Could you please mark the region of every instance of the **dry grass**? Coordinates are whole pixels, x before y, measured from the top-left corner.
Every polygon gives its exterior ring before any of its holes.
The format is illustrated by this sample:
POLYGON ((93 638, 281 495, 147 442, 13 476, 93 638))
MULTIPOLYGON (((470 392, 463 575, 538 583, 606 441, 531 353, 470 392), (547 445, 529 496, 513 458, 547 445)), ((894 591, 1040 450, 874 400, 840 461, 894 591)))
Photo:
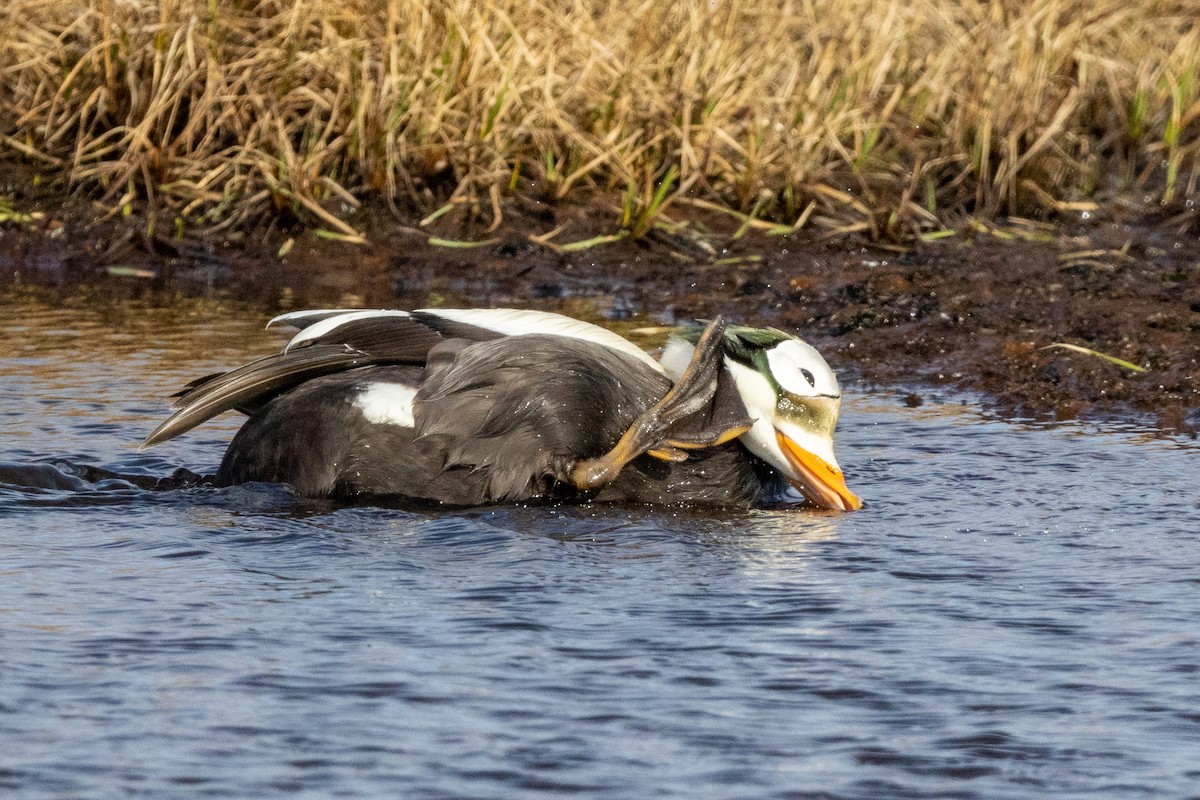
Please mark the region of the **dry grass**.
POLYGON ((188 225, 229 226, 281 211, 347 237, 357 236, 352 209, 372 198, 429 212, 447 203, 498 223, 506 194, 533 193, 554 199, 613 198, 613 224, 640 234, 683 198, 742 211, 746 219, 905 239, 969 217, 1079 210, 1089 201, 1132 189, 1170 204, 1196 197, 1200 170, 1200 4, 1193 0, 816 0, 770 3, 744 1, 462 0, 6 0, 0 7, 0 157, 29 159, 126 213, 171 213, 188 225))

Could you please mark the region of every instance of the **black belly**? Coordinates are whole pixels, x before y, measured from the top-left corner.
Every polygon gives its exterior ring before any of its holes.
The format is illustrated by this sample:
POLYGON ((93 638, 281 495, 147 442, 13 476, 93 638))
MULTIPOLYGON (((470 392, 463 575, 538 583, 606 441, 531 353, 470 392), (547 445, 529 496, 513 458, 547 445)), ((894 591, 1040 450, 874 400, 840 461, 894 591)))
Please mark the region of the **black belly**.
POLYGON ((611 448, 637 416, 668 391, 669 381, 646 366, 602 346, 555 337, 523 336, 472 344, 457 340, 433 348, 427 367, 369 367, 314 379, 270 401, 246 422, 227 450, 216 479, 221 486, 256 481, 289 483, 301 496, 346 499, 391 497, 462 506, 541 499, 642 503, 697 503, 742 506, 758 503, 778 486, 778 475, 736 442, 693 453, 686 463, 667 463, 645 455, 628 464, 618 477, 600 489, 583 495, 558 479, 575 459, 599 456, 611 448), (415 427, 368 421, 355 401, 366 387, 378 381, 416 386, 415 427))

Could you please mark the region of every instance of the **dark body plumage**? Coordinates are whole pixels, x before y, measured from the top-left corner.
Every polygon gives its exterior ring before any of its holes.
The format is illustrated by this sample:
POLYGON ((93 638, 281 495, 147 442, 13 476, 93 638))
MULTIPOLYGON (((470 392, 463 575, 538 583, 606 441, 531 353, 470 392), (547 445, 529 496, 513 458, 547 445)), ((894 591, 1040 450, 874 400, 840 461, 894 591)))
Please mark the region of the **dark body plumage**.
POLYGON ((591 492, 580 492, 557 478, 575 461, 608 452, 635 419, 670 389, 671 381, 650 368, 600 344, 535 334, 482 341, 446 339, 429 350, 426 366, 368 366, 312 379, 274 398, 252 414, 228 448, 216 478, 221 485, 260 481, 289 483, 301 496, 347 498, 390 496, 455 505, 477 505, 539 498, 611 502, 752 505, 783 490, 780 475, 736 442, 692 452, 686 461, 671 464, 644 454, 630 463, 614 480, 591 492), (369 421, 355 402, 362 393, 378 383, 416 387, 412 426, 369 421))
POLYGON ((780 473, 733 438, 752 424, 732 379, 723 368, 723 322, 713 321, 698 342, 685 376, 673 381, 665 367, 623 338, 590 324, 543 312, 495 310, 331 311, 289 313, 274 321, 300 330, 281 351, 228 372, 195 380, 178 395, 175 414, 149 435, 143 447, 168 440, 234 407, 249 416, 225 454, 215 479, 222 486, 253 482, 288 483, 302 496, 350 500, 383 497, 458 506, 534 500, 752 505, 782 494, 787 484, 780 473))

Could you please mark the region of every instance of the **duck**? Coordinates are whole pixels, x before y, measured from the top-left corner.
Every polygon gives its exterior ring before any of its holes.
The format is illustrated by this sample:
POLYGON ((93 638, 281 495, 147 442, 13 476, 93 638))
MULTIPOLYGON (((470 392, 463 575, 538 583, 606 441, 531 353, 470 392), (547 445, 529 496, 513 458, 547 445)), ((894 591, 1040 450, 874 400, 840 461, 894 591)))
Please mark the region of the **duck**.
POLYGON ((832 445, 842 397, 836 375, 818 351, 799 337, 778 329, 731 325, 721 318, 677 326, 657 359, 631 341, 601 326, 539 309, 325 309, 285 312, 266 325, 296 331, 280 351, 232 370, 197 378, 175 396, 174 412, 143 441, 143 449, 171 439, 230 409, 249 417, 231 441, 212 480, 218 487, 256 482, 287 483, 299 496, 351 501, 388 498, 455 507, 524 502, 597 502, 751 507, 791 499, 823 509, 853 512, 863 503, 847 486, 832 445))

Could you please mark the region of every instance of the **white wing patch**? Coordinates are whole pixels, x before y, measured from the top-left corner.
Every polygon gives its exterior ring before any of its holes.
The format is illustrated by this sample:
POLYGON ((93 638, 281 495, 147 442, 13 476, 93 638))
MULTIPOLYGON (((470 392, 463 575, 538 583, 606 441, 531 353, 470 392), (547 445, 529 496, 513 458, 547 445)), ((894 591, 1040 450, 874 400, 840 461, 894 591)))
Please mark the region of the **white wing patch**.
POLYGON ((835 374, 817 350, 801 340, 793 339, 783 342, 767 351, 767 360, 773 377, 783 389, 797 396, 840 396, 840 391, 835 374))
POLYGON ((440 309, 420 309, 422 313, 486 329, 507 336, 538 334, 552 335, 592 342, 605 346, 633 357, 653 368, 658 372, 666 374, 664 368, 647 353, 626 339, 599 326, 554 313, 531 310, 497 309, 440 309))
POLYGON ((413 405, 417 388, 406 384, 385 382, 375 382, 366 385, 354 400, 354 404, 368 421, 375 424, 388 424, 414 428, 413 405))
POLYGON ((406 318, 410 316, 409 312, 397 310, 364 310, 337 314, 323 319, 304 328, 291 339, 284 348, 285 353, 307 341, 322 337, 344 324, 368 318, 383 317, 399 317, 406 318))

